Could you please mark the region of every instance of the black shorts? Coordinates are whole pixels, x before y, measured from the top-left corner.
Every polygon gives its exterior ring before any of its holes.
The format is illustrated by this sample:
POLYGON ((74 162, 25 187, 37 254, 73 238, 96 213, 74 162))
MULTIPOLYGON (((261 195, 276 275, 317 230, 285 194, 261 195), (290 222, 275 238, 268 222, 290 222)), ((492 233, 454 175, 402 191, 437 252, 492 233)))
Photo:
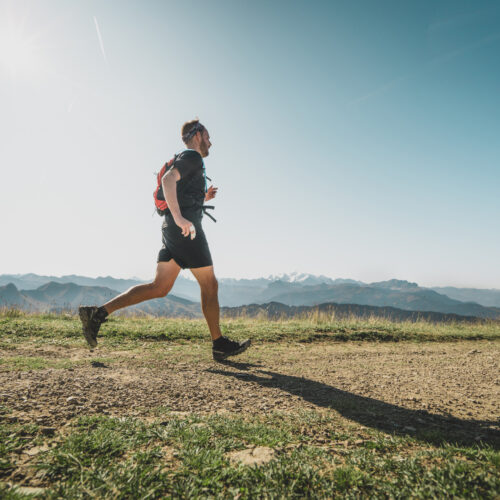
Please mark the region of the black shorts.
POLYGON ((184 217, 192 222, 196 231, 196 237, 192 240, 190 236, 184 237, 180 227, 176 225, 170 213, 165 218, 162 228, 162 238, 163 246, 158 255, 157 262, 166 262, 172 259, 183 269, 190 268, 199 268, 213 265, 213 264, 207 240, 201 224, 201 218, 189 217, 188 213, 184 217))

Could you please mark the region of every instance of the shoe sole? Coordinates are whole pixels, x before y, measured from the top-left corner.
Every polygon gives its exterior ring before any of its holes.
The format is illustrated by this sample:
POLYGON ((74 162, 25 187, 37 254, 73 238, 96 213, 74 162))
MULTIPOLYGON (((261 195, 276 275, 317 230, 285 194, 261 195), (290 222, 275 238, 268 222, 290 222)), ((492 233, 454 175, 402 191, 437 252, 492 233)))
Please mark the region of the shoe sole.
POLYGON ((213 352, 213 359, 216 361, 220 361, 228 358, 229 357, 241 354, 249 348, 251 344, 251 340, 247 340, 238 350, 227 353, 219 351, 215 352, 213 352))
POLYGON ((82 332, 89 346, 93 348, 97 346, 97 342, 94 338, 91 331, 89 329, 88 325, 89 319, 87 311, 83 307, 79 307, 79 316, 83 326, 82 332))

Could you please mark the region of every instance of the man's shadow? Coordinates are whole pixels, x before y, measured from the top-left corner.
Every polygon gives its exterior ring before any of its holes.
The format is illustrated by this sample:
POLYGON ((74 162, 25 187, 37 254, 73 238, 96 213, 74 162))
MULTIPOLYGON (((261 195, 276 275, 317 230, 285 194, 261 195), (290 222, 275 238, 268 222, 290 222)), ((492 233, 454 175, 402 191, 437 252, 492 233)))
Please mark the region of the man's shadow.
POLYGON ((226 361, 220 364, 242 371, 238 372, 221 369, 207 369, 208 372, 249 382, 256 383, 263 387, 273 387, 297 396, 317 406, 335 410, 341 415, 362 425, 395 435, 411 436, 434 445, 453 444, 469 446, 488 444, 496 450, 500 449, 500 433, 498 429, 499 421, 479 420, 464 420, 448 415, 431 414, 426 410, 414 410, 405 408, 368 397, 361 396, 318 382, 301 377, 286 375, 261 369, 258 365, 226 361), (257 369, 249 373, 248 369, 257 369))

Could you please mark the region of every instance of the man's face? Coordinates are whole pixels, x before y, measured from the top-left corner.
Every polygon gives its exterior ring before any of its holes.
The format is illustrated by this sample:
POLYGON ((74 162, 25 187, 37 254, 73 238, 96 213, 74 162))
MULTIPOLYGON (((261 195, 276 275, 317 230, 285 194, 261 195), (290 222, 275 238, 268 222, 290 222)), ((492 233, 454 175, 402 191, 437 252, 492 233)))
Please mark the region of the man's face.
POLYGON ((210 137, 208 132, 205 128, 201 134, 200 147, 202 157, 205 157, 209 155, 209 149, 211 146, 210 137))

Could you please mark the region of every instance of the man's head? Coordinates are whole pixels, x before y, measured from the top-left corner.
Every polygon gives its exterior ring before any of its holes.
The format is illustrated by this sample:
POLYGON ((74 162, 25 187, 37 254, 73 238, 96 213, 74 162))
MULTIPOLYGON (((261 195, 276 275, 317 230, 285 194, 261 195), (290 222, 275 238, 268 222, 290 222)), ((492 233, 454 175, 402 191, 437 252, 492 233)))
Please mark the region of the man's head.
POLYGON ((181 128, 182 139, 188 148, 198 151, 202 157, 208 156, 211 145, 209 133, 205 127, 197 119, 185 123, 181 128))

